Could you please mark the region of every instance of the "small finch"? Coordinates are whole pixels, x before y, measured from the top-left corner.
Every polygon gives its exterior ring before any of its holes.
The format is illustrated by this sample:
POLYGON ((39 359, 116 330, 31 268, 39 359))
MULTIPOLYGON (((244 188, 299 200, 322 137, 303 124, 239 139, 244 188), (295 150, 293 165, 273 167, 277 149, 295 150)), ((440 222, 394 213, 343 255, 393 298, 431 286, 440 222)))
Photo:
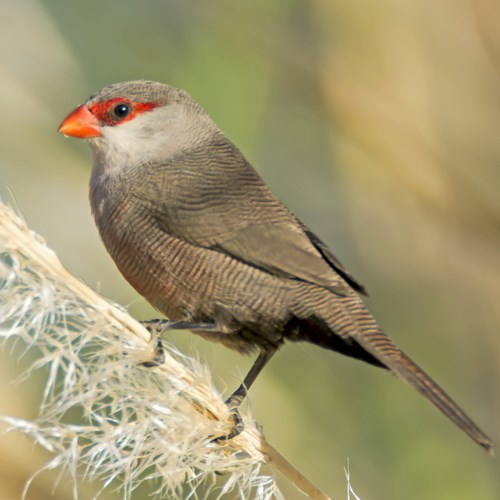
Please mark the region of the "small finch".
MULTIPOLYGON (((68 115, 58 130, 63 134, 88 140, 94 158, 89 191, 92 211, 103 242, 123 275, 135 289, 168 318, 182 327, 244 353, 258 351, 258 357, 242 384, 227 402, 237 416, 237 407, 262 368, 285 341, 306 341, 388 370, 402 378, 482 447, 492 454, 495 444, 434 381, 394 344, 376 322, 360 298, 365 289, 343 266, 326 245, 274 196, 262 179, 237 148, 215 124, 204 109, 185 92, 163 84, 147 81, 133 81, 107 86, 68 115)), ((241 431, 241 423, 235 415, 235 428, 227 439, 241 431)))

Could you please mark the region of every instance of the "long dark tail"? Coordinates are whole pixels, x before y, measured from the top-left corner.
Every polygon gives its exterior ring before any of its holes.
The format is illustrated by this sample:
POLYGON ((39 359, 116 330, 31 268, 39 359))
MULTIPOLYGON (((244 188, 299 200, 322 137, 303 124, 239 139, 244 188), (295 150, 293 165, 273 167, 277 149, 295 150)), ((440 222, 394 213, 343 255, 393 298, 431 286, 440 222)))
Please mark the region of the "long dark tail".
POLYGON ((494 454, 495 444, 441 388, 418 366, 396 346, 379 326, 358 295, 352 292, 341 298, 319 287, 313 288, 304 284, 297 301, 295 314, 305 326, 294 340, 305 340, 381 367, 385 367, 403 379, 490 454, 494 454))
POLYGON ((491 455, 495 453, 495 444, 441 388, 418 366, 395 345, 381 329, 364 333, 355 336, 355 340, 367 351, 385 365, 392 371, 407 382, 423 396, 491 455))

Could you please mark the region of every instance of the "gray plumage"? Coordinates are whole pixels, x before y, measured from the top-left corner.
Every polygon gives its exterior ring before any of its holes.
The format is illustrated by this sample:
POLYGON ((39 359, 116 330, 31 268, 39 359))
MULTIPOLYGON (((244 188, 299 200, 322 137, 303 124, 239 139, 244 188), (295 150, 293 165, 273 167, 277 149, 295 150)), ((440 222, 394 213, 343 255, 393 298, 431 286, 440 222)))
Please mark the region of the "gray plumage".
POLYGON ((120 98, 136 103, 155 103, 155 107, 121 123, 102 123, 101 136, 89 139, 94 162, 90 185, 91 206, 100 233, 106 247, 124 276, 140 294, 170 319, 202 323, 216 322, 217 330, 198 333, 241 352, 277 350, 286 340, 306 341, 388 369, 406 381, 484 448, 491 452, 494 444, 445 393, 386 336, 358 296, 365 291, 327 248, 294 214, 277 199, 241 153, 218 128, 203 109, 185 92, 155 82, 135 81, 109 86, 84 103, 91 110, 101 103, 120 98))

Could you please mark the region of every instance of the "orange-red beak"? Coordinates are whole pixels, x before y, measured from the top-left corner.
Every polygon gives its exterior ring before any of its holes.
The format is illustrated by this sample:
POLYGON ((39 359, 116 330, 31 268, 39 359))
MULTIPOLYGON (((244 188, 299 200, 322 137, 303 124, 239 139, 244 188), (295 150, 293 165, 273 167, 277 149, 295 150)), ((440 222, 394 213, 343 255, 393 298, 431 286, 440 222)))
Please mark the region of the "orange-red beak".
POLYGON ((84 139, 101 136, 101 129, 98 121, 94 115, 89 110, 86 105, 81 105, 69 114, 64 120, 59 128, 58 132, 65 135, 84 139))

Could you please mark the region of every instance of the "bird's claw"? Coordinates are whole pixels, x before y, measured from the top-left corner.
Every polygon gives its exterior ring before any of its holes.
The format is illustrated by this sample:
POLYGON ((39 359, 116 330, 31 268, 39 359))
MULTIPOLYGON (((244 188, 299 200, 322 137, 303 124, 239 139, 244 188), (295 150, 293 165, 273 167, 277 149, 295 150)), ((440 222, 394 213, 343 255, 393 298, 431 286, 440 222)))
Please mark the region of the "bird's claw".
MULTIPOLYGON (((139 363, 143 366, 147 368, 154 368, 163 365, 165 362, 165 354, 161 337, 158 335, 156 340, 156 344, 153 359, 139 363)), ((153 336, 153 332, 149 332, 152 334, 153 336)))
POLYGON ((219 444, 226 442, 241 434, 244 429, 244 423, 237 406, 229 406, 228 402, 225 403, 228 405, 230 413, 230 418, 232 422, 231 427, 229 433, 212 439, 211 442, 219 444))

